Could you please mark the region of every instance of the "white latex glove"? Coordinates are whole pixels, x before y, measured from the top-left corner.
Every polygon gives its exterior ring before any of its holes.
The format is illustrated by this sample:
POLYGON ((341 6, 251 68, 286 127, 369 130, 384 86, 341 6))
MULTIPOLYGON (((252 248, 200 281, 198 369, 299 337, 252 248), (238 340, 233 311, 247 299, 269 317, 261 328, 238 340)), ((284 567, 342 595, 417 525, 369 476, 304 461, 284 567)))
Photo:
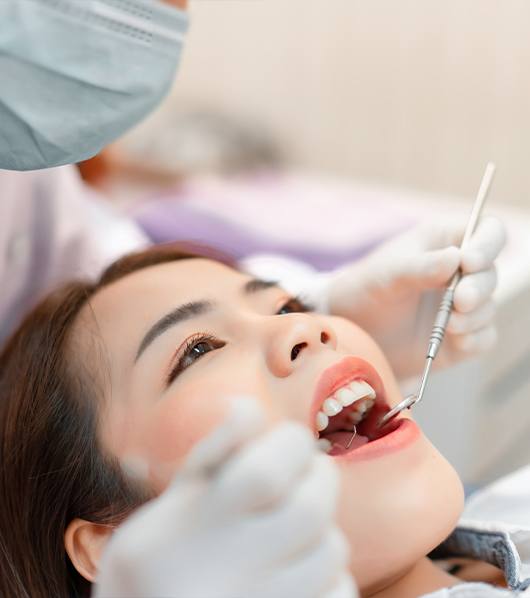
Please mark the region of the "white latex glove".
POLYGON ((334 464, 330 458, 317 451, 314 439, 307 429, 295 423, 282 423, 267 431, 264 416, 257 403, 249 399, 240 399, 223 425, 194 449, 171 485, 163 494, 140 509, 116 531, 104 553, 95 592, 97 598, 261 598, 352 598, 357 595, 351 578, 347 571, 348 551, 345 540, 333 521, 338 488, 338 475, 334 464))
POLYGON ((398 376, 402 378, 419 374, 423 368, 428 341, 444 287, 459 266, 465 272, 455 291, 453 311, 442 347, 434 364, 447 365, 478 354, 491 348, 497 339, 494 319, 495 309, 492 297, 497 281, 495 261, 505 243, 505 229, 501 222, 492 217, 484 217, 465 250, 458 249, 467 223, 466 219, 422 225, 384 244, 367 257, 338 271, 328 278, 329 308, 331 313, 351 319, 370 333, 381 345, 398 376))

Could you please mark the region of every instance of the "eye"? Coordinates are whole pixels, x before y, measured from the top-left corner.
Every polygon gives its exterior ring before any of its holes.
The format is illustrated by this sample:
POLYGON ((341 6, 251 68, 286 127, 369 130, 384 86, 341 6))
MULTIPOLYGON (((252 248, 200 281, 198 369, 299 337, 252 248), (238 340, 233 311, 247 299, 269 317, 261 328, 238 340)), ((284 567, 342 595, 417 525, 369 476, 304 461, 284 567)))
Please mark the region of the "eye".
POLYGON ((283 304, 281 308, 278 310, 277 315, 284 315, 292 313, 304 313, 313 311, 313 308, 299 297, 293 297, 283 304))
POLYGON ((201 357, 210 352, 225 346, 224 342, 210 335, 198 334, 190 338, 185 342, 184 346, 177 357, 175 365, 171 370, 165 383, 169 386, 179 374, 199 360, 201 357))
POLYGON ((193 361, 197 359, 204 354, 214 349, 208 341, 203 341, 198 343, 197 343, 191 348, 187 357, 193 361))

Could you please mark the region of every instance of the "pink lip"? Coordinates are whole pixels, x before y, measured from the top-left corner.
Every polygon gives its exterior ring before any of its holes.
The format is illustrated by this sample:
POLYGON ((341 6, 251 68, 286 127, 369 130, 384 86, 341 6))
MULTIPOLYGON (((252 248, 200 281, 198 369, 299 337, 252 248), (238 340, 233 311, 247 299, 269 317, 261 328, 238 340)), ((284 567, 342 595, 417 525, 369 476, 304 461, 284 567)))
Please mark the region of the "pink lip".
POLYGON ((309 426, 314 432, 317 437, 318 435, 315 425, 316 415, 325 400, 341 387, 356 379, 362 379, 369 383, 375 391, 377 396, 376 403, 384 403, 386 406, 386 396, 383 383, 380 377, 374 368, 366 361, 357 357, 348 356, 324 371, 318 380, 313 399, 309 417, 309 426))
MULTIPOLYGON (((362 379, 368 382, 374 389, 377 396, 376 405, 383 409, 389 408, 382 380, 374 368, 366 361, 357 357, 347 357, 325 370, 319 378, 314 395, 310 412, 310 427, 314 432, 315 436, 319 436, 315 424, 316 415, 325 400, 339 388, 356 379, 362 379)), ((387 425, 394 429, 384 436, 346 453, 334 456, 336 460, 352 462, 380 457, 402 449, 411 444, 420 436, 421 432, 418 426, 410 419, 399 415, 394 422, 387 425)))

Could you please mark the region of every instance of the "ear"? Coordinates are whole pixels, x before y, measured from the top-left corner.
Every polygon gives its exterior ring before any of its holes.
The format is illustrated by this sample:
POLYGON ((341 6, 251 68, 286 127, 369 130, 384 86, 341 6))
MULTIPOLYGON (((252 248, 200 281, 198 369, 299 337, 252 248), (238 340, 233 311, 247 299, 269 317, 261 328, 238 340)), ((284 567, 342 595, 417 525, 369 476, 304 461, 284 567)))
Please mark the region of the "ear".
POLYGON ((86 579, 91 582, 94 582, 98 571, 98 566, 102 552, 111 536, 113 532, 113 526, 97 524, 78 518, 70 522, 66 530, 64 538, 65 548, 70 559, 76 570, 86 579))

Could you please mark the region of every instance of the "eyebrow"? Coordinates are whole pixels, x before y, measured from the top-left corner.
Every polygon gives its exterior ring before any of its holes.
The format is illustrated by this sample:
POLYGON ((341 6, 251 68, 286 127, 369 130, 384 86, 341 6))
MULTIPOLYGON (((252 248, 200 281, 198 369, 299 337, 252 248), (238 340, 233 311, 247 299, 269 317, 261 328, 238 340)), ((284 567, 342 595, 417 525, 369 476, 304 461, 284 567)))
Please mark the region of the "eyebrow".
POLYGON ((265 290, 272 288, 278 287, 278 281, 273 281, 258 279, 251 279, 244 284, 243 290, 244 294, 249 295, 265 290))
MULTIPOLYGON (((171 328, 178 324, 191 319, 211 312, 215 308, 216 304, 210 301, 202 300, 191 302, 181 305, 163 316, 150 328, 143 338, 136 353, 135 362, 136 363, 145 350, 154 342, 154 340, 171 328)), ((242 290, 245 295, 251 295, 272 288, 278 287, 278 283, 274 281, 270 281, 259 279, 251 279, 245 283, 242 290)))
POLYGON ((135 363, 151 343, 170 328, 180 323, 207 313, 213 310, 214 306, 211 302, 205 301, 196 301, 181 305, 165 315, 156 322, 148 331, 140 344, 135 359, 135 363))

